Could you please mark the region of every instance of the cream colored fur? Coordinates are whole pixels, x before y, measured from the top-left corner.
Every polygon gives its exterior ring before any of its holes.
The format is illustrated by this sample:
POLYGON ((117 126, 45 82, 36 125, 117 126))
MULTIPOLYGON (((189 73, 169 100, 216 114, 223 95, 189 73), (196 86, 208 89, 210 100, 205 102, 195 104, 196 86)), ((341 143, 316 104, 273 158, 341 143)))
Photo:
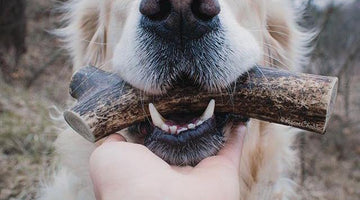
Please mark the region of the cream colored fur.
MULTIPOLYGON (((64 6, 66 26, 58 32, 64 39, 72 56, 75 70, 87 64, 98 66, 109 71, 113 70, 117 71, 114 65, 113 59, 123 56, 129 52, 118 52, 124 38, 131 38, 131 29, 135 26, 139 1, 135 0, 71 0, 64 6)), ((287 0, 219 0, 222 6, 222 19, 227 21, 228 26, 238 28, 238 34, 234 31, 227 36, 232 41, 238 41, 237 35, 255 39, 248 45, 258 46, 255 53, 249 56, 259 57, 256 62, 261 65, 291 69, 299 69, 307 45, 308 35, 300 31, 296 23, 295 11, 287 0)), ((288 128, 251 119, 248 126, 248 132, 242 154, 240 176, 240 183, 241 199, 295 199, 295 194, 293 189, 295 185, 288 177, 297 159, 296 152, 292 148, 295 132, 288 128)), ((51 180, 45 183, 40 193, 40 200, 55 200, 59 199, 75 200, 94 199, 91 182, 88 172, 88 159, 95 146, 88 142, 69 129, 60 133, 55 145, 60 159, 57 163, 58 169, 51 180)), ((122 132, 127 138, 126 130, 122 132)), ((140 81, 137 87, 142 87, 140 81)))

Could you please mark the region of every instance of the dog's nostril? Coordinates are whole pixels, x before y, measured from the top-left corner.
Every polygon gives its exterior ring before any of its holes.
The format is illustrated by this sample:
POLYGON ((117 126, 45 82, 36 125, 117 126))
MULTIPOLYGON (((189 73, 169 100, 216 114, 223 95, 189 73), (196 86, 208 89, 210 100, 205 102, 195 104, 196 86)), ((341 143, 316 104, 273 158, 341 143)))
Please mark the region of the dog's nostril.
POLYGON ((191 9, 194 16, 201 20, 205 21, 209 21, 220 13, 220 6, 218 0, 194 0, 191 5, 191 9))
POLYGON ((142 14, 150 19, 150 20, 157 21, 163 20, 167 18, 171 11, 171 4, 169 0, 142 0, 140 4, 140 9, 139 9, 142 14))
POLYGON ((140 7, 139 9, 142 15, 140 23, 141 27, 169 41, 172 41, 177 44, 183 45, 188 41, 199 39, 207 33, 217 29, 219 26, 219 19, 217 16, 220 12, 219 0, 141 0, 140 7))

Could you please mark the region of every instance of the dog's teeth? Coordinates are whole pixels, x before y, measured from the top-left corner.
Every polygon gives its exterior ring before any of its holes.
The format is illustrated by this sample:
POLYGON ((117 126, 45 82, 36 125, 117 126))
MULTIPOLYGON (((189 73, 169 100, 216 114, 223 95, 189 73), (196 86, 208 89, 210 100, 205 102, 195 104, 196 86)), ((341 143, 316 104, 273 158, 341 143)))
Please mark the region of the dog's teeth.
POLYGON ((176 133, 178 134, 184 131, 187 131, 188 129, 184 127, 180 129, 178 129, 176 133))
POLYGON ((160 128, 165 124, 164 119, 160 114, 152 103, 149 104, 149 109, 153 124, 155 125, 153 126, 156 126, 160 128))
POLYGON ((177 126, 170 126, 170 132, 171 134, 175 134, 177 130, 177 126))
POLYGON ((152 120, 153 125, 161 129, 166 132, 170 132, 172 134, 178 134, 189 129, 195 129, 195 127, 200 125, 205 121, 209 119, 214 115, 215 105, 215 100, 211 100, 208 105, 206 109, 202 115, 199 119, 195 124, 193 123, 188 124, 187 127, 183 127, 179 129, 175 126, 170 126, 168 125, 164 122, 165 120, 157 110, 155 106, 151 103, 149 105, 149 109, 152 120))
POLYGON ((215 107, 215 100, 212 99, 209 103, 206 109, 200 118, 203 121, 205 121, 209 119, 213 116, 215 107))
POLYGON ((195 125, 198 126, 202 124, 203 122, 204 121, 200 120, 198 121, 197 121, 195 125))
POLYGON ((161 127, 162 130, 166 132, 169 132, 169 126, 165 124, 164 123, 161 127))
POLYGON ((187 127, 189 128, 187 129, 194 129, 196 127, 195 124, 191 123, 190 124, 189 123, 187 127))

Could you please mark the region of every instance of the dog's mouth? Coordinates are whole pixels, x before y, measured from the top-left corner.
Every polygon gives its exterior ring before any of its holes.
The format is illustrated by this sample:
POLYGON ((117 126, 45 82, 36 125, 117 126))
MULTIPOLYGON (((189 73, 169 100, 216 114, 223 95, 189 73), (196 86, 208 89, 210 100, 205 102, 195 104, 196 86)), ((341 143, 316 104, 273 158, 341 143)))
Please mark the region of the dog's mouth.
POLYGON ((231 126, 235 122, 244 122, 248 121, 248 118, 227 113, 215 113, 215 101, 211 100, 203 113, 175 113, 169 114, 163 117, 157 110, 153 104, 149 104, 149 108, 151 119, 134 125, 128 128, 130 133, 142 136, 144 145, 165 161, 172 165, 176 165, 180 166, 187 165, 195 165, 205 158, 216 154, 222 147, 225 141, 224 132, 227 126, 231 126))

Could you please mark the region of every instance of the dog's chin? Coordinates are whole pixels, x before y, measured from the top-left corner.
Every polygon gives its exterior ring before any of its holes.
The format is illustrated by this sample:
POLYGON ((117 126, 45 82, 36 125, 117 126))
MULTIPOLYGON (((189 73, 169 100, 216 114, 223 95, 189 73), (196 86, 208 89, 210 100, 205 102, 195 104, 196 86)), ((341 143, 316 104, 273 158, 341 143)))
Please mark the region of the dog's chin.
POLYGON ((224 133, 228 129, 235 123, 245 122, 249 119, 241 116, 237 116, 227 113, 216 113, 210 118, 200 124, 199 121, 194 114, 182 113, 178 113, 166 116, 168 122, 173 123, 180 124, 185 127, 193 123, 195 126, 177 133, 166 132, 161 128, 156 126, 151 122, 147 121, 134 125, 129 128, 129 132, 138 137, 142 137, 143 144, 155 154, 171 165, 182 166, 194 166, 204 159, 208 157, 216 155, 223 146, 225 141, 224 133))

